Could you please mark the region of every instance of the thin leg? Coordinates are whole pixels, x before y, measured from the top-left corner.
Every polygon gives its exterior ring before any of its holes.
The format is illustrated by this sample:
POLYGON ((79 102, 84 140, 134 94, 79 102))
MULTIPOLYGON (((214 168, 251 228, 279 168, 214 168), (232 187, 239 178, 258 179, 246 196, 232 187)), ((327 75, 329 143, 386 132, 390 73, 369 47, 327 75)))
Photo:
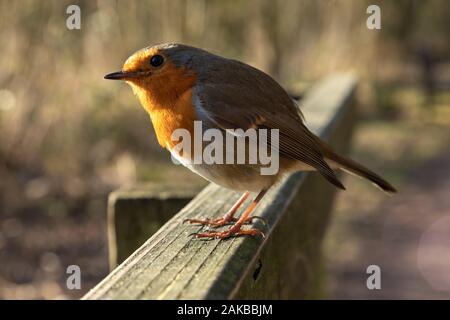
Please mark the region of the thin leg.
POLYGON ((240 218, 237 221, 234 225, 227 230, 222 232, 211 232, 199 233, 195 234, 195 237, 200 238, 218 238, 222 239, 227 238, 231 236, 248 235, 262 235, 264 238, 264 233, 258 229, 251 229, 245 230, 241 229, 242 225, 248 220, 250 215, 253 211, 257 205, 266 193, 268 189, 263 189, 252 202, 247 208, 240 218))
POLYGON ((226 225, 235 220, 234 216, 243 203, 248 197, 250 192, 246 191, 242 195, 228 211, 223 217, 216 219, 187 219, 183 222, 196 223, 215 227, 219 227, 225 225, 226 225))

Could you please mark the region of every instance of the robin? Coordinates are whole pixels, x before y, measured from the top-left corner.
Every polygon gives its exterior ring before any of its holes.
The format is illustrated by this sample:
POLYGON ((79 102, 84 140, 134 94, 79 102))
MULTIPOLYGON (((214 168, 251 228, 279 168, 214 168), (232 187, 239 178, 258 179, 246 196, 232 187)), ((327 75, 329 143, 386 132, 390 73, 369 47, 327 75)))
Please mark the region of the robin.
POLYGON ((229 230, 197 233, 197 238, 227 238, 232 236, 264 234, 259 230, 242 228, 244 224, 252 221, 251 213, 272 185, 279 181, 282 176, 295 171, 317 171, 326 179, 340 189, 346 190, 333 171, 340 169, 367 179, 383 190, 389 193, 396 192, 395 188, 381 177, 355 161, 338 154, 326 143, 309 131, 297 106, 284 89, 267 74, 242 62, 222 57, 194 47, 180 44, 161 44, 142 49, 130 56, 124 64, 121 71, 108 74, 105 79, 126 81, 130 86, 151 118, 159 144, 170 151, 174 157, 194 172, 210 181, 227 188, 244 192, 224 216, 218 219, 189 219, 189 223, 195 223, 216 227, 232 224, 229 230), (279 153, 279 169, 276 174, 262 175, 258 168, 262 165, 245 163, 217 164, 195 163, 191 152, 175 152, 177 141, 172 140, 172 133, 178 129, 184 129, 193 135, 195 121, 201 121, 205 130, 213 128, 226 132, 231 129, 277 129, 279 133, 279 142, 275 151, 279 153), (257 195, 239 218, 235 218, 235 214, 251 193, 257 191, 257 195))

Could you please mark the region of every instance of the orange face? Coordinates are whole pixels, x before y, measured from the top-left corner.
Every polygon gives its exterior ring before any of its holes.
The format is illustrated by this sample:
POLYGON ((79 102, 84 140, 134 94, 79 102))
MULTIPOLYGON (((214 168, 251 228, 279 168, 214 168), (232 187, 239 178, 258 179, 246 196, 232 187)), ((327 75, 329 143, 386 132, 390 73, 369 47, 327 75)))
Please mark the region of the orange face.
POLYGON ((173 106, 178 98, 193 87, 195 83, 196 77, 194 72, 184 67, 176 66, 164 52, 155 48, 147 48, 137 52, 127 59, 121 71, 122 76, 121 79, 128 82, 138 96, 143 106, 149 111, 173 106))
POLYGON ((196 118, 195 114, 195 110, 192 104, 192 89, 195 84, 196 78, 195 72, 182 66, 176 66, 164 52, 156 48, 147 48, 137 52, 128 58, 124 64, 122 71, 109 74, 105 77, 106 79, 125 80, 132 88, 134 92, 138 97, 142 105, 150 115, 160 144, 166 148, 170 148, 178 142, 172 142, 171 137, 173 131, 178 128, 188 129, 191 133, 193 130, 193 123, 196 118))

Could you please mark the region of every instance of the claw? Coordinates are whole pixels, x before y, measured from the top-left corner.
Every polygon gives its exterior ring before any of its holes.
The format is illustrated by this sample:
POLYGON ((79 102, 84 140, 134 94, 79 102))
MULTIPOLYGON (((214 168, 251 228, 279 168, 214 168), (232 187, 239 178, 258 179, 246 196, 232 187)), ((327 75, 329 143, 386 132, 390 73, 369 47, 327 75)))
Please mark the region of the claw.
MULTIPOLYGON (((187 222, 191 223, 192 224, 197 224, 204 225, 215 228, 223 226, 230 225, 234 224, 238 219, 234 218, 230 218, 224 219, 226 218, 212 219, 207 218, 203 219, 194 219, 188 218, 183 220, 183 224, 187 222)), ((254 219, 255 220, 260 220, 264 227, 268 226, 267 220, 261 217, 257 216, 252 216, 254 217, 250 217, 246 220, 245 220, 244 224, 252 224, 254 219)))
MULTIPOLYGON (((194 236, 192 237, 198 238, 200 238, 196 236, 200 233, 196 232, 192 232, 194 233, 191 233, 187 236, 189 237, 194 236)), ((202 240, 206 241, 209 240, 214 240, 214 238, 210 238, 204 237, 203 238, 202 240)))
POLYGON ((203 219, 197 219, 188 218, 184 219, 182 223, 185 224, 187 222, 192 223, 190 224, 195 223, 206 222, 203 224, 207 224, 207 221, 209 224, 210 219, 207 218, 203 219))
POLYGON ((268 223, 266 219, 258 216, 253 216, 249 218, 248 221, 250 221, 251 224, 254 221, 252 220, 257 220, 261 221, 261 222, 265 228, 266 227, 268 226, 268 223))
POLYGON ((244 201, 248 194, 248 192, 245 193, 224 217, 214 220, 206 219, 202 220, 198 219, 186 219, 191 223, 198 223, 214 227, 224 226, 232 222, 237 221, 228 230, 219 232, 206 232, 193 234, 197 238, 224 239, 226 238, 243 235, 249 235, 251 236, 260 235, 265 239, 265 233, 258 229, 241 229, 242 225, 253 221, 253 219, 261 219, 266 227, 267 223, 262 217, 250 217, 250 215, 267 191, 264 187, 242 214, 240 218, 236 220, 234 214, 239 206, 244 201))
POLYGON ((240 236, 244 235, 248 235, 252 236, 261 235, 264 239, 265 237, 265 233, 258 229, 250 229, 246 230, 244 229, 232 230, 233 228, 229 230, 220 232, 212 232, 196 233, 192 234, 197 238, 221 239, 225 239, 227 238, 240 236))
POLYGON ((233 218, 227 219, 223 218, 215 219, 204 218, 206 219, 185 219, 183 222, 183 223, 188 222, 192 224, 197 224, 204 225, 212 227, 219 227, 227 225, 237 220, 233 218))

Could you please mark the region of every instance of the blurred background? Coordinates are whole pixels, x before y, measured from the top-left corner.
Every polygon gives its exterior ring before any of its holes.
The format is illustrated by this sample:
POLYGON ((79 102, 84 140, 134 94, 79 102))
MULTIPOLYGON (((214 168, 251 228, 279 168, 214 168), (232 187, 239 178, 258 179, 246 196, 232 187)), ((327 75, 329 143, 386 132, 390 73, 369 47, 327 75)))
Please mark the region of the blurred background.
POLYGON ((339 192, 330 231, 326 240, 327 279, 322 296, 333 298, 450 298, 450 42, 450 4, 447 0, 349 1, 278 0, 264 1, 250 0, 220 1, 216 0, 88 1, 24 0, 11 2, 2 0, 0 4, 0 267, 0 299, 35 299, 78 298, 108 274, 106 234, 106 201, 108 193, 119 187, 139 182, 156 182, 176 177, 198 183, 201 179, 182 167, 171 165, 169 154, 158 146, 149 120, 126 84, 103 81, 105 74, 119 69, 126 58, 139 48, 162 42, 183 42, 247 62, 269 73, 294 94, 300 94, 321 77, 340 71, 354 71, 360 78, 358 94, 361 120, 354 137, 352 156, 384 176, 400 189, 399 195, 388 197, 363 181, 346 176, 347 192, 339 192), (377 263, 382 269, 382 291, 369 291, 366 287, 366 266, 377 263), (82 290, 67 290, 66 285, 66 266, 78 264, 82 271, 82 290), (375 3, 381 7, 381 31, 366 28, 367 7, 375 3), (66 9, 72 3, 81 7, 81 30, 68 30, 66 9))

